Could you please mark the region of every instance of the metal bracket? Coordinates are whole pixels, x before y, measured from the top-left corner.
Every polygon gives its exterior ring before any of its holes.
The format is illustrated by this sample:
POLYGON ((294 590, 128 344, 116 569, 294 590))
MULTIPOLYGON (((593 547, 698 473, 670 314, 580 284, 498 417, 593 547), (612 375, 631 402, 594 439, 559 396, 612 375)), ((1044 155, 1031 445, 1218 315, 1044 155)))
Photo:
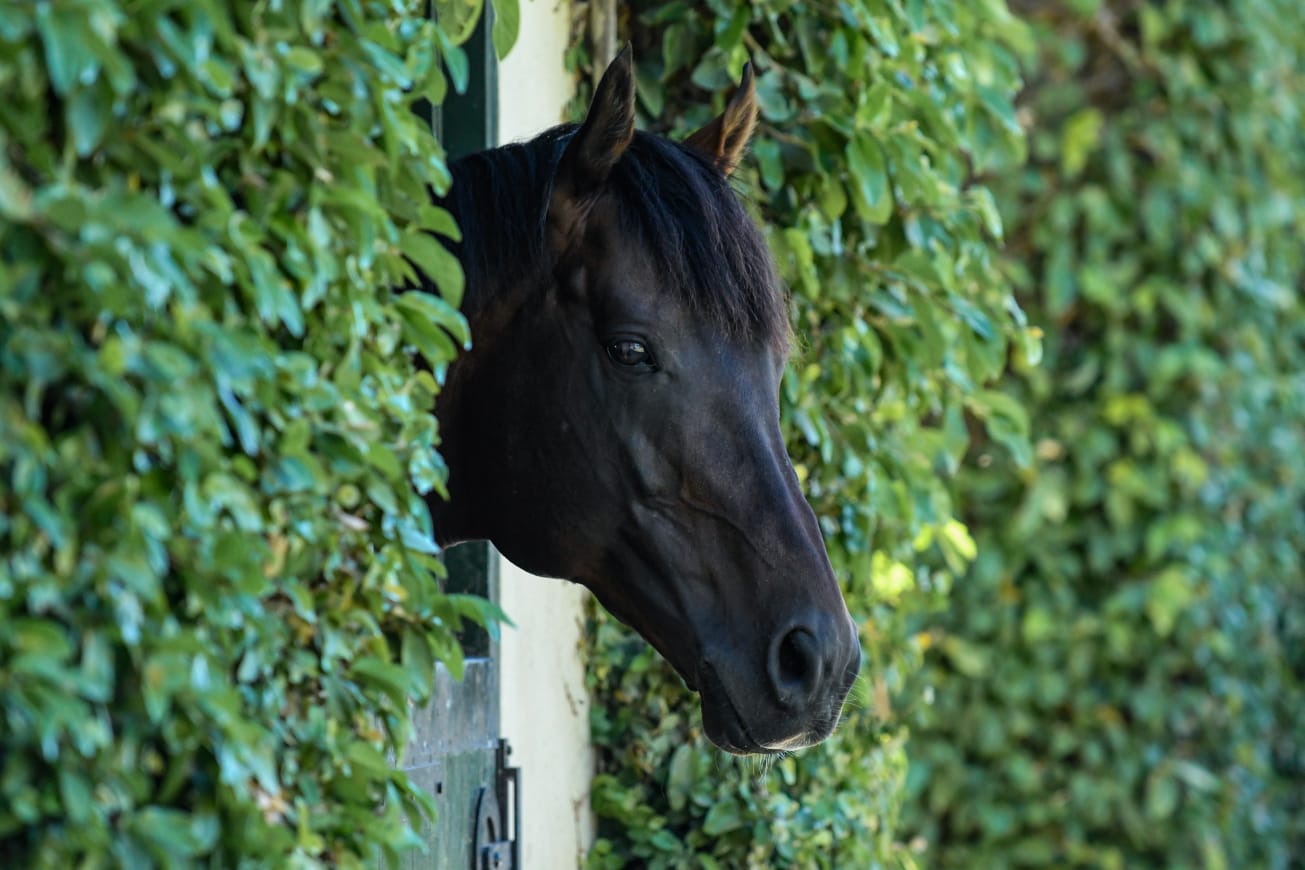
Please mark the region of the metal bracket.
POLYGON ((473 831, 472 870, 514 870, 520 866, 520 769, 508 765, 508 756, 512 753, 507 739, 500 739, 496 751, 496 780, 492 788, 482 787, 476 802, 476 817, 473 831), (511 806, 510 818, 502 811, 505 806, 511 806))

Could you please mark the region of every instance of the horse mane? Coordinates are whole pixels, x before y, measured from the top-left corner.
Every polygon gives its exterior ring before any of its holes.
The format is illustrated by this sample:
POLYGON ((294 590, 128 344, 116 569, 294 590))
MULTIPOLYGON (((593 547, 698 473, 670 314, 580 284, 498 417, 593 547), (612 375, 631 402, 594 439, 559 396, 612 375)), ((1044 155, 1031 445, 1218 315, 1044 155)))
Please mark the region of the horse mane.
MULTIPOLYGON (((785 298, 764 240, 735 190, 707 156, 671 140, 638 131, 606 181, 616 195, 622 231, 644 245, 665 277, 665 286, 724 334, 788 350, 789 330, 785 298)), ((554 171, 577 125, 562 125, 529 140, 469 155, 451 163, 453 186, 442 204, 453 212, 462 231, 462 241, 452 246, 466 273, 469 318, 503 288, 540 281, 552 271, 552 259, 545 243, 545 224, 554 171)))

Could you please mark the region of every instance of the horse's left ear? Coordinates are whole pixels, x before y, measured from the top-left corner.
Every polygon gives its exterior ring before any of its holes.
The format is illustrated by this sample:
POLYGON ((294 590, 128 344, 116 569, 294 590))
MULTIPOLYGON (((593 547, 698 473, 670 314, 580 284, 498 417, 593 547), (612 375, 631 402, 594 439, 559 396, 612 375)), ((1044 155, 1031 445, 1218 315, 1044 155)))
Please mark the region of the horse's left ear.
POLYGON ((548 215, 550 236, 556 250, 562 250, 573 240, 594 193, 602 186, 624 153, 634 135, 635 107, 635 82, 631 48, 628 43, 608 67, 598 85, 585 120, 568 143, 555 173, 548 215))
POLYGON ((755 85, 751 64, 744 65, 741 83, 729 101, 723 113, 686 139, 684 143, 705 153, 712 158, 723 173, 728 176, 734 171, 743 157, 758 120, 755 85))

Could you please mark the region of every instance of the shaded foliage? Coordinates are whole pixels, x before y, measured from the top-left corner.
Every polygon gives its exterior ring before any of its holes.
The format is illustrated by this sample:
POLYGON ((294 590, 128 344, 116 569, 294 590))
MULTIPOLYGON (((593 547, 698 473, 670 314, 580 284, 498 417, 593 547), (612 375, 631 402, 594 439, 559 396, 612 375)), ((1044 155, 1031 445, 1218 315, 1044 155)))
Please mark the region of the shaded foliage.
POLYGON ((1033 131, 1029 168, 1002 180, 999 197, 1011 228, 1011 274, 1031 318, 1047 326, 1046 362, 1038 370, 1013 372, 1002 388, 1028 409, 1036 448, 1033 467, 1020 469, 986 445, 977 446, 959 496, 980 555, 942 616, 927 627, 928 666, 905 696, 932 698, 914 711, 905 831, 927 845, 930 866, 1293 867, 1305 856, 1305 745, 1298 720, 1305 707, 1305 464, 1300 447, 1305 408, 1305 122, 1299 98, 1305 85, 1305 23, 1299 3, 1275 0, 1239 3, 1169 0, 1163 3, 1091 2, 1028 5, 1041 55, 1033 85, 1022 99, 1033 131))
POLYGON ((410 107, 421 96, 436 103, 467 74, 466 57, 416 2, 219 2, 215 0, 78 0, 66 3, 6 4, 0 22, 0 376, 0 864, 25 867, 285 864, 367 866, 415 841, 407 824, 432 806, 390 762, 407 742, 409 699, 429 692, 436 659, 459 671, 458 624, 490 615, 483 600, 442 595, 430 572, 441 573, 422 494, 444 488, 433 402, 445 367, 465 338, 459 266, 428 230, 456 236, 456 227, 427 197, 449 183, 441 149, 410 107), (444 294, 399 294, 388 289, 412 282, 417 265, 444 294))

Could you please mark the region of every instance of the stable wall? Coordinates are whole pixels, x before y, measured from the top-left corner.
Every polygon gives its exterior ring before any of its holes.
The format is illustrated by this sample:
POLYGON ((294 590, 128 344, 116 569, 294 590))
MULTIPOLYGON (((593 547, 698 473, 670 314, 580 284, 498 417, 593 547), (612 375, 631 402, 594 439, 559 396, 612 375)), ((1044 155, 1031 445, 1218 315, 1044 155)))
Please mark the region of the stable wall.
MULTIPOLYGON (((502 605, 517 627, 504 629, 500 650, 501 663, 500 690, 502 732, 513 748, 512 762, 522 769, 523 798, 521 855, 525 868, 574 868, 594 837, 588 796, 593 767, 588 718, 589 703, 579 651, 583 602, 588 592, 567 582, 530 576, 503 559, 500 570, 502 605)), ((564 0, 521 0, 520 38, 499 69, 499 126, 501 143, 526 139, 562 121, 564 108, 573 91, 573 78, 563 69, 563 57, 569 43, 571 6, 564 0)))

